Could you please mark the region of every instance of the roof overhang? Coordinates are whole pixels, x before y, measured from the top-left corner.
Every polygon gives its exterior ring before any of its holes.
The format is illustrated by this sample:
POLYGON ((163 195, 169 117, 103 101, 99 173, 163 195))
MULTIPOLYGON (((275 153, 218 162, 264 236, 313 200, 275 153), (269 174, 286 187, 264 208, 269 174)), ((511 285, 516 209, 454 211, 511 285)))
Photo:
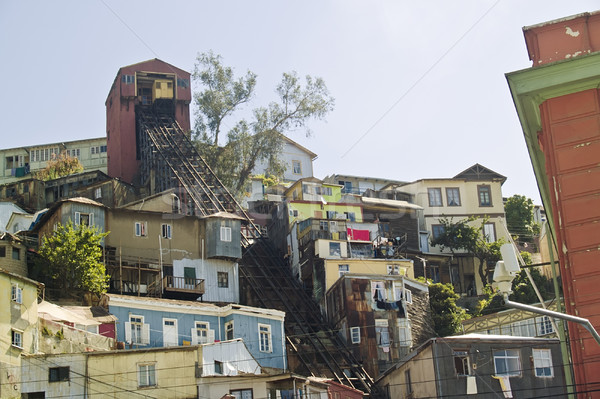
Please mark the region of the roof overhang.
POLYGON ((522 128, 543 204, 551 226, 554 226, 550 188, 547 179, 546 172, 545 157, 538 140, 538 134, 542 129, 540 105, 549 99, 600 87, 600 51, 591 54, 513 72, 505 74, 507 79, 522 128))
POLYGON ((365 197, 361 197, 362 202, 367 205, 384 206, 403 209, 419 210, 423 210, 423 207, 419 206, 415 204, 412 204, 406 201, 385 199, 377 198, 365 197))

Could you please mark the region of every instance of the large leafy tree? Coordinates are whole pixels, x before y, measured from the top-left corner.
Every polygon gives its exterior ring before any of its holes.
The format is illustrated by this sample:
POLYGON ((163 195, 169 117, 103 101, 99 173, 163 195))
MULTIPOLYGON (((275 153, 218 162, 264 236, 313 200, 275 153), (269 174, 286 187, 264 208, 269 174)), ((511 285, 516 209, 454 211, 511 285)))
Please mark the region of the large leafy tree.
POLYGON ((309 121, 313 119, 323 119, 333 108, 334 101, 322 79, 306 76, 303 82, 295 72, 283 74, 282 79, 276 89, 278 99, 265 106, 253 108, 250 118, 231 123, 225 139, 222 138, 226 119, 231 117, 254 97, 257 76, 251 71, 240 77, 235 76, 232 68, 224 66, 219 55, 210 52, 197 55, 193 78, 201 90, 193 95, 197 110, 194 140, 199 151, 224 184, 237 195, 242 195, 255 166, 262 162, 268 163, 270 169, 268 173, 277 177, 283 174, 285 167, 279 156, 284 142, 282 136, 295 129, 306 128, 309 121))
POLYGON ((438 245, 443 249, 448 248, 452 252, 463 250, 473 255, 479 262, 478 269, 478 273, 481 280, 484 284, 488 282, 489 267, 488 263, 494 263, 500 259, 500 248, 504 241, 503 239, 489 242, 483 231, 484 226, 488 219, 484 218, 478 225, 476 217, 471 217, 454 222, 452 218, 440 218, 439 221, 442 226, 442 231, 436 238, 432 239, 432 245, 438 245))
POLYGON ((461 327, 461 322, 470 317, 465 310, 457 305, 456 301, 460 296, 454 292, 454 287, 450 284, 435 283, 429 285, 429 298, 434 324, 435 333, 439 336, 445 336, 452 335, 460 331, 461 327))
POLYGON ((46 276, 54 287, 65 292, 76 290, 88 291, 98 294, 106 292, 109 278, 105 272, 105 265, 101 262, 102 254, 101 243, 103 238, 107 236, 109 232, 101 232, 97 227, 93 227, 82 224, 76 226, 70 221, 65 225, 59 223, 53 235, 44 236, 42 244, 38 252, 40 256, 40 268, 45 271, 46 276))
POLYGON ((63 151, 60 155, 48 161, 46 167, 34 173, 35 178, 45 181, 55 179, 72 174, 78 173, 84 170, 83 166, 78 158, 70 156, 63 151))
POLYGON ((506 215, 507 227, 512 236, 517 237, 519 242, 532 242, 534 235, 539 234, 539 226, 534 220, 534 205, 531 199, 521 195, 514 195, 508 198, 504 206, 506 215))

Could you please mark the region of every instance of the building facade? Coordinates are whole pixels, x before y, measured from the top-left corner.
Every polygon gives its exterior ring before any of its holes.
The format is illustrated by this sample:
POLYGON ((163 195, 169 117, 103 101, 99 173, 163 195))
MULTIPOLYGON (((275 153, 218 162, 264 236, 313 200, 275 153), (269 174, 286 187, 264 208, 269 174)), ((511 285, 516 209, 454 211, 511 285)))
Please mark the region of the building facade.
POLYGON ((48 161, 55 159, 63 153, 79 159, 85 171, 98 170, 106 173, 107 169, 107 143, 105 137, 97 138, 55 143, 0 150, 0 184, 5 184, 14 182, 19 180, 31 178, 33 173, 45 168, 47 165, 48 161))
POLYGON ((460 397, 494 398, 503 397, 567 397, 560 353, 559 339, 532 338, 469 334, 465 335, 430 339, 389 370, 377 380, 377 384, 381 389, 387 399, 405 398, 460 397))
MULTIPOLYGON (((533 63, 531 68, 506 74, 507 79, 521 124, 553 239, 552 245, 557 249, 566 312, 589 320, 595 326, 600 326, 600 269, 596 266, 600 261, 600 196, 600 168, 598 164, 600 148, 600 43, 597 39, 600 31, 600 12, 577 15, 523 28, 529 56, 533 63)), ((600 378, 597 371, 600 360, 600 347, 581 325, 570 324, 569 338, 576 388, 581 397, 589 397, 587 393, 600 390, 600 378)))

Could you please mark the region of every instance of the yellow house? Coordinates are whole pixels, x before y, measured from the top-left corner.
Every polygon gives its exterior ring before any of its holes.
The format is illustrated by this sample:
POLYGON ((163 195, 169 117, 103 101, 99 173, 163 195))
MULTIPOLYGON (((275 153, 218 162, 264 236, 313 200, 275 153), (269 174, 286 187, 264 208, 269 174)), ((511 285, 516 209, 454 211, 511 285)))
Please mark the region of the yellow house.
POLYGON ((38 322, 37 302, 38 294, 44 288, 43 284, 7 271, 0 269, 0 321, 0 370, 0 398, 20 398, 20 367, 22 354, 37 352, 38 322))
POLYGON ((472 224, 479 225, 484 222, 482 231, 489 242, 510 238, 505 227, 505 215, 502 197, 502 184, 506 181, 505 177, 481 165, 477 164, 451 178, 422 179, 411 183, 390 186, 385 190, 394 190, 412 195, 415 203, 423 208, 423 216, 419 223, 420 247, 423 255, 427 277, 435 282, 452 283, 458 293, 473 295, 480 293, 487 282, 481 280, 478 271, 478 261, 469 256, 465 257, 465 251, 457 251, 453 254, 448 248, 443 250, 438 246, 432 246, 430 242, 443 232, 442 219, 449 219, 455 222, 472 216, 478 219, 472 224))

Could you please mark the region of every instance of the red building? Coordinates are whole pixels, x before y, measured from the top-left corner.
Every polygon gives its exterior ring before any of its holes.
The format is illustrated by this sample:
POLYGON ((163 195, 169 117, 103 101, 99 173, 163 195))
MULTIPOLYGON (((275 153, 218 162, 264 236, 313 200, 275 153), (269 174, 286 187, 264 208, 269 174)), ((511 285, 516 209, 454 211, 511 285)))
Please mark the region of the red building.
MULTIPOLYGON (((600 329, 600 12, 582 14, 523 28, 530 59, 534 62, 532 68, 507 74, 508 81, 522 126, 543 202, 557 250, 567 313, 589 319, 596 329, 600 329)), ((583 326, 570 323, 568 331, 575 388, 579 398, 600 397, 600 346, 583 326)))
POLYGON ((106 132, 107 136, 108 176, 119 178, 128 183, 137 183, 140 156, 138 142, 136 135, 136 112, 141 109, 167 103, 170 111, 185 132, 190 131, 190 121, 189 104, 191 100, 190 74, 176 67, 158 59, 154 59, 120 68, 110 90, 105 104, 107 117, 106 132))

